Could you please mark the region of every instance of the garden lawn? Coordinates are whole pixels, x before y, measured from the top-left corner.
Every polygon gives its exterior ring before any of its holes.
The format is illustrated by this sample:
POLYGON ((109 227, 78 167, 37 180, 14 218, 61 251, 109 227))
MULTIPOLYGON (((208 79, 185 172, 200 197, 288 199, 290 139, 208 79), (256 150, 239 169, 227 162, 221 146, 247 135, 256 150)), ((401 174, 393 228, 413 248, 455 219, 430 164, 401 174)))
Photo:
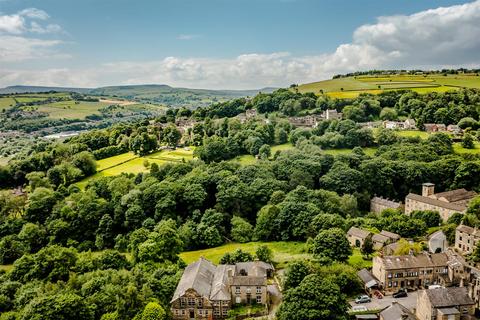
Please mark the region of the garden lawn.
POLYGON ((180 256, 186 263, 191 263, 197 260, 201 257, 203 257, 217 264, 219 263, 221 258, 227 253, 231 253, 237 249, 254 254, 256 250, 259 246, 265 245, 271 249, 273 253, 273 259, 275 262, 277 268, 284 268, 288 262, 295 260, 311 259, 311 254, 307 253, 306 244, 301 242, 250 242, 248 243, 231 243, 223 245, 219 247, 185 252, 181 253, 180 256))
POLYGON ((370 257, 368 260, 364 260, 359 248, 354 248, 353 251, 352 255, 349 257, 348 264, 356 268, 357 269, 367 268, 371 268, 372 266, 372 260, 370 257))

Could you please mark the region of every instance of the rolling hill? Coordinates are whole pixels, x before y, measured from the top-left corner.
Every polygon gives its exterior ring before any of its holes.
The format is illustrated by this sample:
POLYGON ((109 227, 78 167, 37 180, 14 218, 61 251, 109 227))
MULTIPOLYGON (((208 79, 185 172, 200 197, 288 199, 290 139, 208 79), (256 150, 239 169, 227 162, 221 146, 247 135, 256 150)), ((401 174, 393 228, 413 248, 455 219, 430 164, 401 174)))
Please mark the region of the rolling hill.
POLYGON ((435 92, 445 92, 451 90, 457 90, 460 88, 475 88, 480 89, 480 76, 473 73, 471 74, 450 74, 446 75, 438 74, 431 74, 409 75, 405 74, 389 75, 360 76, 344 77, 316 82, 303 84, 298 87, 298 91, 304 93, 304 92, 325 93, 330 96, 336 98, 353 98, 362 93, 368 93, 377 94, 384 91, 395 90, 402 90, 406 89, 415 91, 420 93, 435 92))

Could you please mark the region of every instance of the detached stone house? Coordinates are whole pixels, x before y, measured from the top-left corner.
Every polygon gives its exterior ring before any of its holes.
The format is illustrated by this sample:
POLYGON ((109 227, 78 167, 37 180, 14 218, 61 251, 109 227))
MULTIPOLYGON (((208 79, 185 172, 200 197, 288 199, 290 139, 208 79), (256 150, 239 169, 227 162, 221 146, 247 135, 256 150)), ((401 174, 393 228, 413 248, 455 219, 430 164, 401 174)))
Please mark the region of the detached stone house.
POLYGON ((420 320, 429 320, 433 319, 438 320, 443 320, 478 319, 474 316, 475 308, 475 304, 472 298, 469 296, 467 288, 463 287, 452 287, 450 288, 440 288, 424 290, 419 291, 417 298, 416 317, 420 320))
POLYGON ((405 200, 405 214, 409 215, 416 210, 430 210, 439 212, 440 215, 443 221, 447 221, 450 216, 457 212, 462 213, 466 211, 468 204, 477 194, 473 191, 468 191, 463 188, 439 193, 434 193, 434 184, 430 183, 424 183, 422 186, 422 195, 412 193, 408 194, 405 200))
POLYGON ((362 247, 364 242, 366 238, 372 235, 372 233, 368 231, 366 231, 356 227, 352 227, 348 230, 347 234, 347 238, 349 242, 352 247, 362 247))
POLYGON ((171 310, 174 320, 211 319, 223 319, 227 317, 228 312, 234 304, 253 304, 255 303, 267 305, 269 301, 269 297, 267 289, 267 275, 273 273, 273 268, 270 264, 260 261, 241 263, 234 265, 220 265, 216 266, 211 262, 201 257, 199 260, 187 266, 176 289, 171 301, 171 310))

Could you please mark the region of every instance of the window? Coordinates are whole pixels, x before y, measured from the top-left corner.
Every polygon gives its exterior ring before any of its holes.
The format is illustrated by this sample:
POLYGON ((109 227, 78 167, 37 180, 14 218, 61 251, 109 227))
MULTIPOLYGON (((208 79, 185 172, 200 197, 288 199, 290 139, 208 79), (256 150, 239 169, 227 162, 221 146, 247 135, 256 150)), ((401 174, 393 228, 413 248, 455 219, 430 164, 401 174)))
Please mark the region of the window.
POLYGON ((235 292, 236 294, 240 294, 240 287, 238 286, 235 288, 235 292))
POLYGON ((220 309, 219 308, 215 308, 213 312, 214 315, 220 315, 220 309))
POLYGON ((198 301, 198 307, 202 308, 203 304, 203 302, 202 298, 199 298, 198 301))
POLYGON ((223 316, 228 315, 228 311, 230 311, 226 308, 224 308, 223 310, 222 308, 222 314, 225 315, 223 316))
POLYGON ((261 303, 262 301, 262 297, 259 295, 256 296, 256 301, 257 303, 261 303))
POLYGON ((203 310, 199 309, 198 312, 198 313, 201 317, 203 314, 203 310))
POLYGON ((388 287, 392 287, 392 282, 390 280, 388 283, 388 287))
POLYGON ((246 291, 248 294, 251 293, 251 287, 247 287, 246 291))
POLYGON ((393 284, 394 287, 397 287, 398 286, 398 282, 396 281, 394 281, 393 284))
POLYGON ((262 291, 262 287, 258 286, 256 288, 256 293, 261 293, 262 291))
POLYGON ((392 278, 392 274, 390 273, 389 272, 387 277, 389 278, 392 278))
POLYGON ((185 310, 182 310, 182 315, 185 315, 185 310))
POLYGON ((185 298, 181 298, 180 301, 181 308, 182 307, 186 306, 185 305, 185 298))
POLYGON ((193 298, 188 298, 188 306, 191 307, 195 306, 195 299, 193 298))

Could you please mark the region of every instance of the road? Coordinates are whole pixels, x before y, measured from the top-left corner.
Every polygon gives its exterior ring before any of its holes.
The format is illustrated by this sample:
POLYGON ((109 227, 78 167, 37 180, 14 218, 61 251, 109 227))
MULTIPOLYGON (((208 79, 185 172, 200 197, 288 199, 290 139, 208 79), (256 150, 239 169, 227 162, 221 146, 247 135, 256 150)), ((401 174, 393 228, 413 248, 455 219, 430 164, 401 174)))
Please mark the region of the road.
POLYGON ((369 310, 374 310, 383 309, 391 305, 393 301, 396 301, 404 306, 410 310, 416 308, 417 292, 409 292, 407 297, 401 298, 396 299, 391 296, 386 296, 382 299, 380 299, 373 297, 371 303, 355 304, 355 301, 351 301, 349 302, 351 306, 365 306, 369 310))

